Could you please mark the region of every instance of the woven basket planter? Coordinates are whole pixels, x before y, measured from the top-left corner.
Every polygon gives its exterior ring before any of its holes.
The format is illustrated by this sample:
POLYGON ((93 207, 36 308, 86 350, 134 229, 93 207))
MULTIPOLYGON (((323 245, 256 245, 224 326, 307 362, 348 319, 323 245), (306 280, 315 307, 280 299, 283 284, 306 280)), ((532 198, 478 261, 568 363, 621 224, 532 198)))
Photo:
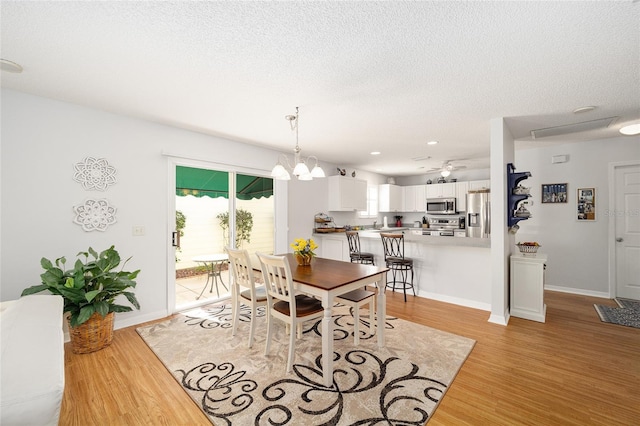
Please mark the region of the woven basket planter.
POLYGON ((97 351, 111 344, 113 337, 114 312, 112 312, 103 317, 98 313, 94 313, 87 321, 79 326, 73 328, 69 325, 69 330, 72 349, 73 353, 78 354, 84 354, 97 351))
POLYGON ((299 266, 311 266, 312 256, 308 254, 303 255, 295 253, 294 256, 299 266))

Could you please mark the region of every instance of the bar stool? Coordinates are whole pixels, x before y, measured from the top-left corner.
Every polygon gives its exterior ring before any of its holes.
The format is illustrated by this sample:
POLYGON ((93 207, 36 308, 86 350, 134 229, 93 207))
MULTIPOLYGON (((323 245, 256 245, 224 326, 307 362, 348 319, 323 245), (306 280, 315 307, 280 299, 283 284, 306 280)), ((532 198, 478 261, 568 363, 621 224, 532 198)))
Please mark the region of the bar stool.
POLYGON ((356 231, 346 231, 346 236, 348 241, 350 254, 350 261, 353 263, 370 264, 375 265, 374 260, 374 254, 366 252, 361 252, 360 248, 359 233, 356 231))
POLYGON ((383 245, 386 266, 391 270, 392 274, 393 280, 386 283, 386 287, 391 287, 395 293, 396 284, 401 285, 404 293, 404 300, 406 303, 406 289, 411 288, 415 297, 415 289, 413 283, 413 259, 404 257, 404 234, 380 233, 383 245), (407 280, 409 272, 411 273, 411 278, 410 282, 407 280))

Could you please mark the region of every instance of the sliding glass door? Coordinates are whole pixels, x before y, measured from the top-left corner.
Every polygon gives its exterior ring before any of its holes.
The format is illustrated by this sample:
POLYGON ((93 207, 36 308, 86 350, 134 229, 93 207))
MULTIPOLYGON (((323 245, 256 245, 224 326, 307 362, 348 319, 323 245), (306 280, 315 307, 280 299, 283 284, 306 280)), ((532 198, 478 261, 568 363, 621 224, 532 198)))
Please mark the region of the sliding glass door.
POLYGON ((194 167, 176 166, 175 172, 176 180, 175 197, 176 215, 176 233, 180 234, 178 247, 176 251, 175 311, 230 297, 230 276, 224 247, 231 246, 248 250, 254 259, 256 250, 273 254, 274 242, 274 210, 273 179, 241 173, 228 170, 218 170, 194 167))
POLYGON ((258 264, 258 259, 255 253, 260 252, 274 254, 274 231, 275 227, 273 185, 273 179, 242 174, 236 174, 236 187, 235 209, 236 213, 235 234, 235 247, 247 250, 251 256, 252 264, 258 264))

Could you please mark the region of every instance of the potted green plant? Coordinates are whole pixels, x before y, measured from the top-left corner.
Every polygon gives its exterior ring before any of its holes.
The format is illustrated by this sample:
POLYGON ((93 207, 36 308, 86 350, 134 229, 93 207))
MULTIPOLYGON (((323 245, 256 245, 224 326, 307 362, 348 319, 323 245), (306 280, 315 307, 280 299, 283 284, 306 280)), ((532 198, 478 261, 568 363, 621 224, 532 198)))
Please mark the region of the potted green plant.
POLYGON ((116 297, 123 295, 137 309, 141 308, 134 293, 127 290, 136 286, 135 279, 140 271, 128 272, 122 270, 130 258, 125 261, 119 271, 114 270, 120 265, 121 259, 117 250, 112 246, 98 254, 91 246, 87 252, 80 252, 72 269, 64 270, 66 258, 62 257, 55 260, 55 266, 49 259, 41 258, 41 265, 45 272, 41 274, 42 284, 30 287, 22 291, 23 296, 37 293, 47 290, 53 294, 62 296, 64 303, 64 311, 67 316, 73 353, 86 353, 96 351, 110 344, 113 336, 113 317, 115 312, 125 312, 132 311, 131 307, 116 303, 116 297))

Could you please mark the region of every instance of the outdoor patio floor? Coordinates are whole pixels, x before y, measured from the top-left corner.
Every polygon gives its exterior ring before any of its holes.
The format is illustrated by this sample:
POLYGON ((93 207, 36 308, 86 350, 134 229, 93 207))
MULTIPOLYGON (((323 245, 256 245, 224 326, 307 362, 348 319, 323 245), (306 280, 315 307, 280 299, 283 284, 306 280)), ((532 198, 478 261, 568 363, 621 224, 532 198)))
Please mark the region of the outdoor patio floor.
POLYGON ((176 307, 192 305, 196 302, 210 302, 226 298, 230 298, 229 281, 229 277, 227 272, 224 270, 222 276, 224 285, 218 281, 219 298, 216 289, 216 284, 211 289, 211 279, 207 284, 207 275, 205 274, 192 276, 192 277, 176 279, 176 307), (206 283, 207 287, 199 300, 197 298, 203 290, 206 283))

